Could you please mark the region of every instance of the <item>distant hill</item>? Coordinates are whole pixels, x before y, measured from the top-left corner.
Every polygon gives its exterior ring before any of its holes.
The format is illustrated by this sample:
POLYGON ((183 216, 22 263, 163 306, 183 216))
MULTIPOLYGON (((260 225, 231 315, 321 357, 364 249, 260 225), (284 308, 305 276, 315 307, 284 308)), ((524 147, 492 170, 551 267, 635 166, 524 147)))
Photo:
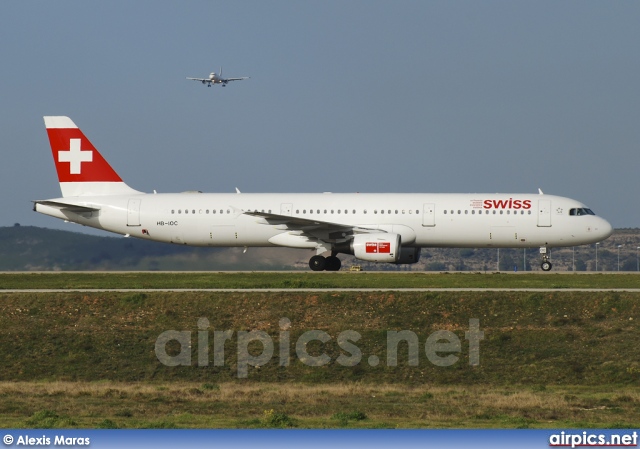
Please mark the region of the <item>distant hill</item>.
POLYGON ((242 249, 212 248, 197 248, 122 237, 103 237, 74 232, 27 226, 17 226, 10 227, 0 227, 0 270, 5 271, 30 270, 36 271, 65 270, 204 270, 263 269, 280 269, 285 268, 281 261, 267 257, 263 258, 241 257, 242 249))
MULTIPOLYGON (((81 233, 28 226, 16 225, 12 227, 0 227, 0 271, 103 270, 270 270, 293 269, 307 270, 311 251, 280 248, 249 248, 246 254, 239 248, 198 248, 154 242, 132 238, 95 236, 81 233)), ((455 271, 496 271, 498 267, 498 253, 496 249, 452 249, 428 248, 422 250, 420 262, 413 265, 397 265, 363 263, 349 256, 340 255, 344 267, 357 264, 368 270, 455 271)), ((637 271, 637 249, 640 245, 640 229, 617 229, 610 238, 600 244, 598 250, 598 271, 618 271, 618 245, 620 245, 620 271, 637 271)), ((595 245, 575 247, 575 253, 571 248, 553 249, 551 256, 555 271, 570 271, 574 263, 577 271, 595 271, 595 245)), ((526 255, 526 271, 539 270, 539 256, 537 248, 524 250, 520 249, 500 249, 500 271, 523 270, 526 255)))

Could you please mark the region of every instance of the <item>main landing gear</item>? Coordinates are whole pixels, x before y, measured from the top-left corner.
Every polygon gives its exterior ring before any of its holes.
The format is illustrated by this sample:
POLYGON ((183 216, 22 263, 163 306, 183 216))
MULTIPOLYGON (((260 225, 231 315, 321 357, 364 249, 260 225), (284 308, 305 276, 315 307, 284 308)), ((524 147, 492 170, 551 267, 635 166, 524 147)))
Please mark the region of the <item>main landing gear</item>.
POLYGON ((552 265, 550 261, 549 260, 549 255, 548 251, 546 247, 541 247, 540 249, 540 253, 542 257, 541 268, 544 271, 550 271, 552 267, 552 265))
POLYGON ((309 265, 312 271, 339 271, 341 267, 341 262, 339 258, 334 255, 327 257, 326 258, 320 255, 312 256, 309 261, 309 265))

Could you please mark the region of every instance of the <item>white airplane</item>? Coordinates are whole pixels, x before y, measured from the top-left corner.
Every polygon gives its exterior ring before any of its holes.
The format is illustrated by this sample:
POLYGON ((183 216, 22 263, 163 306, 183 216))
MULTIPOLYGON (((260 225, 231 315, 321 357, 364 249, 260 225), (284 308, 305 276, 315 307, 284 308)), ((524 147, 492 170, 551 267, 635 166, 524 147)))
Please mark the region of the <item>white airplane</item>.
POLYGON ((187 77, 188 80, 193 80, 201 82, 203 84, 207 84, 208 87, 211 87, 212 84, 220 84, 225 88, 228 82, 232 81, 243 80, 251 77, 227 78, 222 78, 222 66, 218 74, 214 72, 210 73, 209 78, 195 78, 187 77))
POLYGON ((551 270, 548 248, 575 246, 599 242, 612 234, 612 226, 581 203, 572 199, 539 193, 535 194, 418 194, 326 193, 314 194, 292 193, 251 194, 241 193, 218 194, 195 191, 164 194, 148 194, 132 189, 120 177, 70 118, 62 116, 44 117, 62 193, 61 198, 33 201, 35 211, 68 221, 128 236, 183 245, 222 247, 276 247, 305 248, 315 251, 308 264, 313 271, 338 271, 341 265, 338 254, 351 254, 364 261, 409 264, 417 262, 423 247, 520 248, 540 247, 542 271, 551 270))

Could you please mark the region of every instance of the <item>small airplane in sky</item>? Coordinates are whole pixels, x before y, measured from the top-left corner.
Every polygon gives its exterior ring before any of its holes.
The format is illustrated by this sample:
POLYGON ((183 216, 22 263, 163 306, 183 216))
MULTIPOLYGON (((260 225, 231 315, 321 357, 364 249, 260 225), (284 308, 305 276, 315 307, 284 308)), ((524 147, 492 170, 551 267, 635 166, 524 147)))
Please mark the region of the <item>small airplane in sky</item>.
POLYGON ((224 88, 228 82, 233 81, 248 79, 250 77, 228 78, 222 78, 222 66, 218 74, 214 72, 210 73, 209 78, 195 78, 187 77, 188 80, 193 80, 201 82, 203 84, 207 84, 209 88, 213 84, 221 84, 224 88))
POLYGON ((576 246, 599 242, 612 234, 612 226, 579 201, 554 195, 539 194, 371 193, 241 193, 202 193, 195 191, 182 193, 146 194, 128 186, 69 117, 48 115, 44 119, 63 197, 33 202, 35 211, 68 221, 133 237, 183 245, 218 247, 287 247, 314 250, 308 266, 315 271, 337 271, 342 266, 337 254, 350 254, 361 260, 397 264, 412 264, 418 262, 421 248, 438 247, 461 248, 540 248, 542 271, 549 271, 552 267, 547 248, 576 246))

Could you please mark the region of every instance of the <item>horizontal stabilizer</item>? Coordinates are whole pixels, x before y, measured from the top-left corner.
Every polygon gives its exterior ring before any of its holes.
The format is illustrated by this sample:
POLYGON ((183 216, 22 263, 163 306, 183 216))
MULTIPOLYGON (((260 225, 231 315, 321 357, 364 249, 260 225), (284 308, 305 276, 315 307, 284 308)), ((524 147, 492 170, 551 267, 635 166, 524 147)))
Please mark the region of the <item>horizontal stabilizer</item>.
POLYGON ((98 208, 79 205, 55 201, 43 200, 45 201, 34 201, 34 210, 36 210, 36 206, 40 204, 41 205, 47 206, 59 209, 59 210, 77 213, 82 213, 98 211, 101 210, 98 208))

